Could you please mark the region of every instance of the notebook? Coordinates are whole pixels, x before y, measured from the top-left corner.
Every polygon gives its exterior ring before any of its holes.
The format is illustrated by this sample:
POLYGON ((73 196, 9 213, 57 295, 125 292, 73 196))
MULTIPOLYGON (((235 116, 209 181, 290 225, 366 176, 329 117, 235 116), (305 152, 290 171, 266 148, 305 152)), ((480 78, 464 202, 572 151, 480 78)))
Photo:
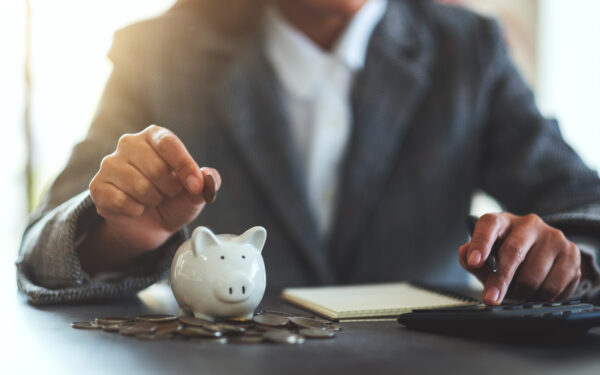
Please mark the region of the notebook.
POLYGON ((369 319, 378 318, 391 318, 416 309, 434 308, 467 305, 476 303, 472 299, 435 290, 407 282, 394 283, 342 286, 299 288, 285 288, 282 293, 283 299, 331 320, 369 319))

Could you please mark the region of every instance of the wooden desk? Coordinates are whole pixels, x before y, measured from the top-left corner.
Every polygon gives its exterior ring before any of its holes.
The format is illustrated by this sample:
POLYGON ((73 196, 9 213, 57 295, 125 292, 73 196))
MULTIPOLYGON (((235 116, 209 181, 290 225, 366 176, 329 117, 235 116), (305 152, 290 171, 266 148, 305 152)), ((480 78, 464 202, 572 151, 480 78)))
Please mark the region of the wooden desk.
MULTIPOLYGON (((177 310, 167 286, 159 286, 132 299, 100 303, 45 307, 39 308, 31 306, 16 292, 6 296, 8 312, 2 322, 2 358, 0 368, 8 368, 12 371, 1 373, 72 374, 227 374, 231 373, 242 374, 400 374, 446 373, 467 374, 600 374, 600 329, 596 329, 574 342, 555 344, 513 344, 452 337, 410 331, 393 322, 346 323, 334 340, 311 340, 300 346, 283 346, 268 344, 238 345, 230 344, 222 345, 188 341, 164 341, 148 342, 105 332, 77 330, 70 328, 71 321, 88 320, 99 316, 120 315, 131 316, 153 312, 173 313, 177 310)), ((294 312, 295 308, 282 302, 275 296, 267 296, 262 307, 294 312)))

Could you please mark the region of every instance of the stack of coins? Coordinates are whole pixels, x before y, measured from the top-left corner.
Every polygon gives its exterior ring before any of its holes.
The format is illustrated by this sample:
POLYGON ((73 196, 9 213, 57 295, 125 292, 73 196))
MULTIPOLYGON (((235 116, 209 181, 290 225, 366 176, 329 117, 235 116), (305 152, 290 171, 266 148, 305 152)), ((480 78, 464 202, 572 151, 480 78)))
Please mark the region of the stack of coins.
POLYGON ((222 344, 229 343, 249 344, 265 342, 291 345, 304 343, 306 339, 325 339, 334 338, 341 327, 333 322, 312 316, 296 315, 275 311, 260 311, 250 320, 221 320, 213 321, 187 316, 178 317, 173 315, 159 314, 142 315, 134 318, 122 317, 107 317, 97 318, 91 321, 74 322, 70 325, 76 329, 99 330, 147 340, 176 339, 197 340, 222 344))

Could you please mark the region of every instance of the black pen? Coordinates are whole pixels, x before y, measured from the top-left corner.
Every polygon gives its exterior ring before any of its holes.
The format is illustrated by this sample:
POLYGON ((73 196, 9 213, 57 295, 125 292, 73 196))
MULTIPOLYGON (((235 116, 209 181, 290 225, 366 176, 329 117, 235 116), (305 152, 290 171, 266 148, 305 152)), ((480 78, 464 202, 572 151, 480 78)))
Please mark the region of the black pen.
MULTIPOLYGON (((497 240, 493 244, 491 252, 485 261, 485 264, 490 272, 495 273, 498 271, 497 264, 497 254, 499 249, 501 245, 501 241, 497 240)), ((470 215, 467 219, 467 227, 470 235, 472 238, 475 229, 475 225, 479 218, 475 216, 470 215)))

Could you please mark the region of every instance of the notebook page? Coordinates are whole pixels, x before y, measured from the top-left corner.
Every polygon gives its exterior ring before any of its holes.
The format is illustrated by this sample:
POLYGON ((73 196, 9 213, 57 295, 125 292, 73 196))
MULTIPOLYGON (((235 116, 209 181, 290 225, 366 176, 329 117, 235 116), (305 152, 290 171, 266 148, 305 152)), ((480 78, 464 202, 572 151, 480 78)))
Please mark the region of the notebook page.
POLYGON ((408 283, 391 283, 385 284, 307 288, 289 288, 284 291, 284 297, 291 297, 296 301, 301 300, 313 308, 334 312, 340 317, 351 315, 364 315, 357 312, 369 312, 369 315, 375 315, 379 313, 394 312, 419 308, 466 304, 468 303, 461 300, 416 287, 408 283))

